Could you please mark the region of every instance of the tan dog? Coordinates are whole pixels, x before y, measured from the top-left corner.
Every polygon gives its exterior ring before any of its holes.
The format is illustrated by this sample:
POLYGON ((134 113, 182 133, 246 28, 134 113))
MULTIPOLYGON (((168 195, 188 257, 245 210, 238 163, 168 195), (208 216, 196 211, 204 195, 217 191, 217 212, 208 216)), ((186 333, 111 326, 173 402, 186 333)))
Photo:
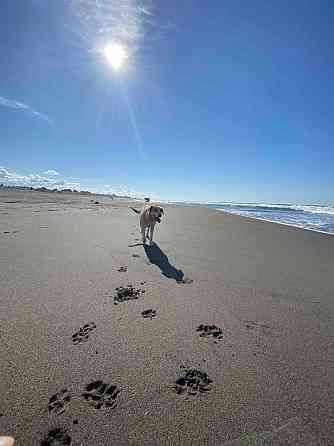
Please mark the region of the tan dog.
POLYGON ((165 213, 161 207, 152 205, 144 205, 140 211, 136 209, 131 207, 132 210, 139 215, 140 224, 143 243, 144 245, 147 237, 149 240, 149 245, 152 246, 154 229, 156 223, 160 223, 162 216, 165 213))

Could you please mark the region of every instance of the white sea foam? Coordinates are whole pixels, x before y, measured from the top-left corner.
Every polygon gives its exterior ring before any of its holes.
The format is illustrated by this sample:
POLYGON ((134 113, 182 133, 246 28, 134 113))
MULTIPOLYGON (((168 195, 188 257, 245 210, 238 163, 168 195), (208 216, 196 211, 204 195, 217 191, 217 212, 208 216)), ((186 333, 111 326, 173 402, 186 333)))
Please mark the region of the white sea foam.
POLYGON ((267 222, 279 224, 281 225, 293 227, 306 230, 317 232, 330 235, 334 235, 334 228, 333 231, 326 231, 321 229, 322 224, 321 223, 317 224, 314 224, 313 227, 309 227, 301 222, 300 223, 296 222, 292 222, 282 221, 266 218, 260 217, 255 217, 250 214, 250 215, 239 213, 226 211, 226 209, 218 208, 216 210, 233 214, 249 218, 255 220, 265 221, 267 222))
POLYGON ((254 210, 259 209, 259 210, 265 208, 269 210, 271 209, 280 210, 287 210, 306 212, 310 213, 325 214, 334 215, 334 206, 312 205, 287 204, 280 204, 282 203, 277 204, 259 203, 230 203, 223 202, 219 203, 205 203, 211 206, 215 204, 222 207, 227 208, 253 208, 254 210))
POLYGON ((169 202, 173 204, 185 206, 199 206, 213 208, 233 214, 246 217, 300 228, 330 234, 334 234, 334 206, 314 205, 288 204, 276 203, 271 204, 265 203, 253 203, 209 202, 205 203, 185 202, 169 202))
POLYGON ((305 212, 315 213, 320 214, 325 214, 334 215, 334 207, 330 206, 310 206, 312 205, 306 206, 301 206, 295 205, 293 208, 297 210, 301 210, 305 212))
MULTIPOLYGON (((318 207, 312 206, 311 211, 304 211, 304 209, 295 209, 295 207, 285 207, 285 208, 274 206, 276 207, 271 207, 271 211, 264 210, 265 206, 251 207, 247 205, 240 206, 229 206, 221 205, 217 210, 222 211, 241 216, 286 225, 329 234, 334 234, 334 213, 330 212, 317 212, 318 207)), ((307 206, 308 209, 311 206, 307 206)), ((325 207, 321 207, 322 210, 325 207)))

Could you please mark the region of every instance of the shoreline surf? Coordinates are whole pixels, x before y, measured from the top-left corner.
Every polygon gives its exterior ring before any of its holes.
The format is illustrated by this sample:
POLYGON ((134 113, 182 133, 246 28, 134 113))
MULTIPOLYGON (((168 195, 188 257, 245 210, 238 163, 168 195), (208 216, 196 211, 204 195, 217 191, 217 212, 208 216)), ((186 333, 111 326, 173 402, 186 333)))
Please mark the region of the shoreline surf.
POLYGON ((180 206, 196 206, 223 211, 229 214, 236 215, 261 221, 265 221, 269 222, 306 230, 330 235, 334 235, 334 206, 311 204, 313 205, 291 204, 239 203, 215 203, 173 202, 173 204, 180 206))

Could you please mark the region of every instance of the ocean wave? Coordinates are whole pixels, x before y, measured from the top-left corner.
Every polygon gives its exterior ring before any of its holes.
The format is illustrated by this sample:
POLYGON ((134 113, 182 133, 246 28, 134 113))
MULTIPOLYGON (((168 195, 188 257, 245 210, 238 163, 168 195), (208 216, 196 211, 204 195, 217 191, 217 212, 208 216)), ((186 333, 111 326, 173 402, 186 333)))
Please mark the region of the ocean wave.
POLYGON ((310 205, 286 204, 278 204, 256 203, 215 203, 221 208, 233 208, 244 209, 251 208, 255 210, 273 211, 294 211, 305 212, 315 214, 323 214, 334 215, 334 206, 310 205))
POLYGON ((334 224, 326 224, 322 222, 317 222, 307 223, 303 221, 285 219, 261 217, 259 216, 255 216, 250 213, 247 214, 246 212, 242 213, 233 212, 220 208, 215 209, 223 212, 225 211, 229 213, 243 217, 246 217, 251 219, 256 220, 264 221, 297 228, 312 231, 321 233, 329 235, 334 235, 334 224))
MULTIPOLYGON (((318 212, 318 207, 312 206, 311 212, 304 211, 304 205, 301 210, 290 206, 289 207, 279 208, 275 204, 275 207, 266 207, 260 206, 254 207, 250 207, 246 205, 240 206, 227 206, 221 205, 217 210, 222 211, 241 216, 255 219, 268 221, 320 232, 334 234, 334 213, 330 212, 318 212)), ((308 210, 311 206, 307 206, 308 210)), ((323 211, 323 206, 320 207, 323 211)))
POLYGON ((208 202, 204 203, 196 202, 184 202, 169 202, 175 205, 188 206, 196 206, 212 208, 218 210, 245 217, 286 225, 329 234, 334 234, 334 206, 328 206, 315 204, 311 205, 276 203, 271 204, 265 203, 254 203, 208 202))
POLYGON ((293 208, 297 210, 303 210, 301 211, 319 214, 325 214, 334 215, 334 207, 330 206, 310 206, 312 205, 306 206, 299 206, 297 205, 293 208))
POLYGON ((159 201, 168 204, 172 204, 184 206, 206 206, 211 208, 224 209, 236 209, 254 211, 262 211, 266 212, 277 211, 294 211, 302 213, 321 214, 334 215, 334 206, 316 205, 318 204, 312 205, 291 204, 277 203, 270 204, 266 203, 261 203, 217 202, 202 202, 180 201, 175 201, 161 200, 159 201))

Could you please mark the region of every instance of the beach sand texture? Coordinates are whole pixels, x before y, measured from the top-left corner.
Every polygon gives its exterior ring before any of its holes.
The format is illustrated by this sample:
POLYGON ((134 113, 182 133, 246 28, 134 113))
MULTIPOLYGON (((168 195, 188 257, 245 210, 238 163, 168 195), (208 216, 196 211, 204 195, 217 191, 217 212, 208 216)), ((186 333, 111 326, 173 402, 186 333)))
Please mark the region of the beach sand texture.
POLYGON ((219 445, 278 445, 311 446, 334 445, 334 237, 271 223, 252 220, 204 208, 165 206, 165 216, 155 232, 156 245, 145 249, 141 244, 138 218, 127 206, 138 204, 102 197, 0 190, 0 435, 14 436, 16 445, 219 445))

